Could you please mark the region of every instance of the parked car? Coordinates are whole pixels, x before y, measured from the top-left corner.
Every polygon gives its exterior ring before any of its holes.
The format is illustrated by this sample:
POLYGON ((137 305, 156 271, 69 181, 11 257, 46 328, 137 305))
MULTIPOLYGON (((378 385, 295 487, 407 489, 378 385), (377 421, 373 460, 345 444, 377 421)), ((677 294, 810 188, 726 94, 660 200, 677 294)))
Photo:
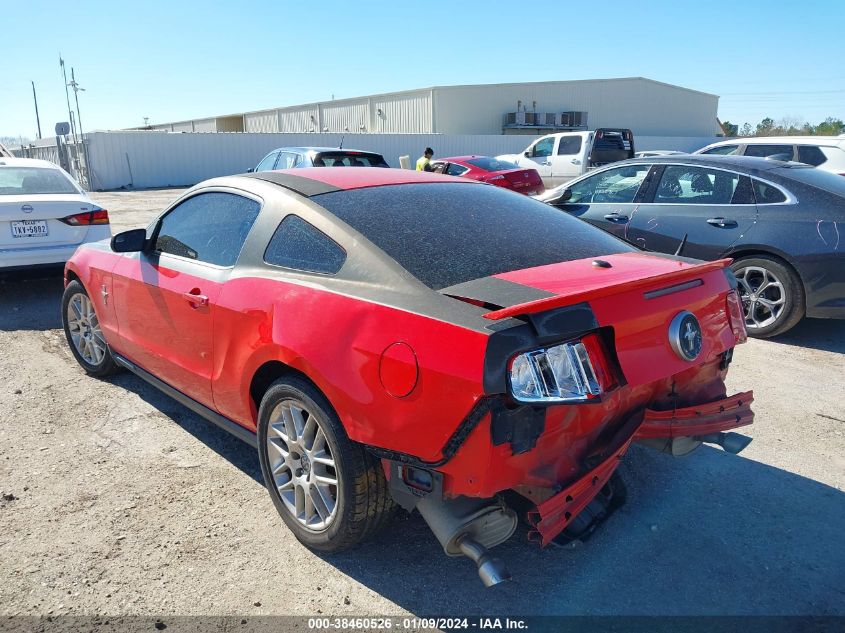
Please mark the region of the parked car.
POLYGON ((806 165, 743 156, 689 155, 632 160, 603 169, 542 195, 541 199, 652 252, 673 253, 704 260, 733 259, 732 269, 739 280, 748 331, 751 336, 768 337, 788 331, 805 315, 820 318, 845 318, 845 234, 845 179, 806 165))
POLYGON ((320 551, 339 551, 371 537, 388 519, 395 504, 421 512, 448 555, 471 557, 487 586, 507 578, 507 569, 487 551, 515 533, 518 513, 528 517, 531 538, 544 546, 560 535, 582 535, 619 503, 622 490, 614 470, 633 439, 679 455, 709 441, 737 453, 748 439, 725 430, 751 423, 750 392, 727 397, 723 380, 734 348, 745 336, 739 299, 724 260, 697 265, 639 251, 628 244, 537 201, 463 178, 404 170, 330 168, 266 172, 213 179, 191 188, 146 228, 118 233, 111 241, 81 247, 67 265, 62 308, 65 335, 74 357, 89 375, 104 376, 123 366, 256 448, 267 489, 283 521, 301 542, 320 551))
POLYGON ((527 169, 519 167, 513 163, 486 156, 472 156, 449 157, 432 161, 433 172, 463 177, 485 182, 516 191, 528 195, 537 195, 544 192, 545 188, 539 175, 535 169, 531 168, 527 169))
POLYGON ((54 164, 44 160, 2 157, 0 161, 0 272, 64 264, 80 244, 102 240, 111 235, 108 212, 94 203, 68 173, 54 164))
POLYGON ((634 154, 634 141, 633 134, 630 129, 601 128, 594 131, 566 132, 552 134, 540 137, 519 154, 497 156, 498 159, 511 162, 523 168, 528 167, 536 169, 540 175, 546 188, 553 188, 577 177, 596 167, 609 163, 632 158, 634 154))
POLYGON ((684 152, 676 151, 672 150, 648 150, 634 153, 634 158, 643 158, 657 156, 682 155, 686 153, 684 152))
POLYGON ((712 144, 694 152, 695 154, 714 155, 734 155, 760 157, 771 157, 778 160, 799 162, 814 166, 822 170, 845 176, 845 134, 837 137, 827 136, 750 137, 727 140, 712 144))
POLYGON ((389 167, 383 156, 377 153, 350 149, 319 147, 284 147, 273 150, 262 159, 255 168, 248 170, 248 172, 256 172, 294 168, 319 167, 340 167, 344 166, 363 167, 389 167))

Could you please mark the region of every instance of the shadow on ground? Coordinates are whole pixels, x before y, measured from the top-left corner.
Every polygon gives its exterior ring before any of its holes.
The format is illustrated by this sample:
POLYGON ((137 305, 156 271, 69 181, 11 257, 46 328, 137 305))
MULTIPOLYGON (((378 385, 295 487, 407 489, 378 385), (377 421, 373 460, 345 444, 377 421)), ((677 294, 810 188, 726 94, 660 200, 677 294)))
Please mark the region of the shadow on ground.
POLYGON ((63 276, 62 267, 35 273, 0 273, 0 331, 35 330, 45 330, 61 328, 61 298, 63 291, 63 276))
POLYGON ((793 328, 782 335, 768 339, 774 342, 801 347, 841 353, 845 353, 845 321, 838 319, 819 319, 805 318, 793 328))
MULTIPOLYGON (((845 615, 845 549, 841 545, 841 529, 845 522, 845 493, 815 481, 706 446, 685 458, 676 458, 634 446, 619 469, 629 488, 628 502, 585 544, 540 550, 526 542, 524 529, 494 551, 509 566, 515 581, 486 590, 479 581, 473 564, 463 558, 447 558, 420 516, 402 513, 378 536, 351 552, 320 556, 343 573, 414 614, 544 615, 549 614, 609 615, 626 614, 661 615, 722 614, 845 615)), ((139 395, 256 482, 262 483, 256 452, 129 373, 114 377, 113 382, 139 395)))

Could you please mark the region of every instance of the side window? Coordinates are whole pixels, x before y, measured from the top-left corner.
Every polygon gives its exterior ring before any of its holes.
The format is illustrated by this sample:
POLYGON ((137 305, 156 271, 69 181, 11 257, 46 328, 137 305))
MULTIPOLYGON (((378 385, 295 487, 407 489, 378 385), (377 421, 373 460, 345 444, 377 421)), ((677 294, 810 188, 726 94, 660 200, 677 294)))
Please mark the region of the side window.
POLYGON ((272 170, 274 166, 276 159, 278 155, 278 152, 272 152, 265 157, 265 158, 261 160, 257 167, 255 169, 256 172, 272 170))
POLYGON ((576 155, 581 152, 582 142, 582 136, 562 136, 560 140, 557 153, 559 155, 576 155))
POLYGON ((731 205, 749 204, 753 204, 755 203, 751 180, 748 176, 741 176, 738 184, 731 199, 731 205))
POLYGON ((209 192, 196 195, 181 203, 165 215, 161 221, 156 239, 155 251, 226 267, 234 265, 249 232, 260 210, 260 203, 234 194, 219 192, 209 192))
POLYGON ((658 185, 654 202, 659 203, 700 204, 730 204, 740 180, 740 176, 732 172, 697 167, 669 165, 665 169, 658 185))
POLYGON ((547 157, 552 155, 555 139, 554 137, 548 137, 540 140, 534 145, 530 154, 533 157, 547 157))
POLYGON ((826 162, 827 158, 820 148, 816 146, 810 146, 798 145, 798 161, 807 164, 814 166, 818 166, 826 162))
POLYGON ((754 179, 753 184, 754 193, 757 204, 771 204, 786 202, 786 196, 778 188, 758 180, 754 179))
POLYGON ((461 176, 469 170, 468 168, 454 163, 450 163, 445 173, 449 175, 457 176, 461 176))
POLYGON ((283 152, 279 154, 279 158, 275 166, 275 169, 286 169, 291 168, 295 165, 296 155, 289 152, 283 152))
POLYGON ((307 222, 295 215, 288 215, 280 222, 264 253, 264 261, 269 264, 303 271, 333 274, 340 270, 346 259, 346 252, 336 242, 307 222))
POLYGON ((738 145, 725 145, 713 148, 706 151, 702 152, 702 154, 713 155, 733 155, 738 153, 739 147, 738 145))
POLYGON ((772 157, 781 160, 789 161, 793 159, 793 145, 787 145, 763 144, 755 145, 750 144, 746 146, 744 156, 765 157, 772 157))
POLYGON ((572 195, 567 204, 613 203, 629 203, 633 201, 651 167, 651 164, 639 164, 610 169, 589 177, 571 186, 572 195))
POLYGON ((447 169, 447 164, 442 162, 431 162, 432 171, 435 173, 445 173, 446 167, 447 169))

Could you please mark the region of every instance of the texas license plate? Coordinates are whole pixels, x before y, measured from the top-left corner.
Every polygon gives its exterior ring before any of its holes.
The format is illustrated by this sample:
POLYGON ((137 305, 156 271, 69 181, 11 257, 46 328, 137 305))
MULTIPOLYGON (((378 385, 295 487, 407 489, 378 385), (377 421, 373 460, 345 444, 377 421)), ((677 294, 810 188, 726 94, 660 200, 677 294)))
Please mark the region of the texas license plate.
POLYGON ((43 237, 48 235, 48 227, 46 221, 36 220, 25 220, 11 223, 12 238, 31 237, 43 237))

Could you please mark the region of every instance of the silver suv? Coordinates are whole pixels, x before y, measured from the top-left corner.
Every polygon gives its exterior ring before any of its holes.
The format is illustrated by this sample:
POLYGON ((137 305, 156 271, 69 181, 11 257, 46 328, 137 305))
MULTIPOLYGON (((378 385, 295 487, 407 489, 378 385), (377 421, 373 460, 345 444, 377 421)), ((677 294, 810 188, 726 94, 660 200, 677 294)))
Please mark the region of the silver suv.
POLYGON ((248 170, 250 172, 268 171, 293 168, 341 166, 346 167, 389 167, 383 156, 377 153, 350 149, 319 147, 284 147, 273 150, 262 159, 255 168, 248 170))
POLYGON ((787 161, 794 161, 811 165, 823 170, 845 176, 845 134, 837 137, 825 136, 814 136, 752 137, 727 140, 712 144, 694 152, 696 154, 719 155, 739 155, 772 158, 787 161))

